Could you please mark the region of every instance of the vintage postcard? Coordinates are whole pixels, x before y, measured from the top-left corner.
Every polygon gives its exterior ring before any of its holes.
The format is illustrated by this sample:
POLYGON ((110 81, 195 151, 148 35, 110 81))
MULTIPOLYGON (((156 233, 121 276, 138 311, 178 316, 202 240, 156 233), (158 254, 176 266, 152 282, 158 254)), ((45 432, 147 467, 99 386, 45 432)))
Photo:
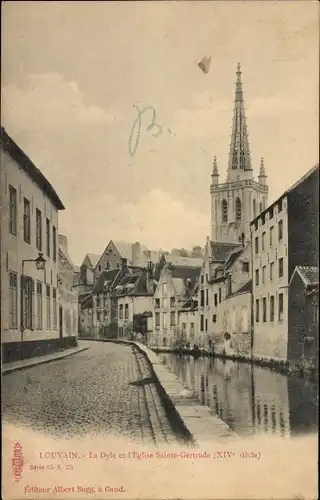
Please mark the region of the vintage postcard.
POLYGON ((224 500, 317 499, 319 270, 319 3, 311 1, 113 1, 9 1, 2 4, 1 225, 2 493, 4 500, 167 499, 224 500))

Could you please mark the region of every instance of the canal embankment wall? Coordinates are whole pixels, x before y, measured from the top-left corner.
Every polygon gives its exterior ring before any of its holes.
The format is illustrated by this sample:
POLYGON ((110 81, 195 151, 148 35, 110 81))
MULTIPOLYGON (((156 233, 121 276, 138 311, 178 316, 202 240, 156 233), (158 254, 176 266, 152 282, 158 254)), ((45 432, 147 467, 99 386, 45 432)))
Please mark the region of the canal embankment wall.
POLYGON ((170 372, 163 364, 159 356, 152 350, 143 344, 138 342, 121 339, 89 338, 82 337, 81 340, 86 341, 110 342, 132 346, 145 356, 150 366, 159 396, 169 419, 174 429, 177 430, 185 436, 185 441, 191 445, 198 446, 202 443, 215 442, 228 443, 241 439, 229 426, 218 417, 212 413, 209 407, 200 404, 195 394, 180 381, 177 376, 170 372))
MULTIPOLYGON (((210 357, 214 357, 252 364, 265 368, 268 368, 288 376, 296 376, 310 379, 317 382, 319 374, 319 369, 318 364, 316 364, 312 361, 305 359, 298 360, 294 362, 292 361, 275 359, 271 357, 260 357, 234 353, 214 352, 204 349, 200 349, 196 356, 210 357)), ((190 354, 190 351, 166 348, 159 348, 153 347, 152 350, 156 353, 175 353, 190 354)))

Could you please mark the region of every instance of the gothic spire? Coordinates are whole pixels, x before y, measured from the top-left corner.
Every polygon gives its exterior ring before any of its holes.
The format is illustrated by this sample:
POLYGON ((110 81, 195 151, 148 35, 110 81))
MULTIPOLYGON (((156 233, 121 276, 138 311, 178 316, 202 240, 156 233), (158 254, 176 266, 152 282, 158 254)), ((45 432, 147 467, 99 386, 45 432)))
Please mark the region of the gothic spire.
POLYGON ((244 101, 241 75, 242 75, 240 63, 237 64, 237 72, 234 108, 232 130, 229 155, 228 172, 228 178, 233 171, 244 171, 252 170, 251 163, 251 159, 245 113, 244 101))
POLYGON ((214 156, 213 163, 213 168, 212 175, 219 175, 218 173, 218 169, 217 160, 216 156, 214 156))
POLYGON ((266 184, 266 179, 267 177, 265 168, 264 164, 264 160, 262 156, 260 164, 260 169, 259 173, 258 180, 260 184, 266 184))

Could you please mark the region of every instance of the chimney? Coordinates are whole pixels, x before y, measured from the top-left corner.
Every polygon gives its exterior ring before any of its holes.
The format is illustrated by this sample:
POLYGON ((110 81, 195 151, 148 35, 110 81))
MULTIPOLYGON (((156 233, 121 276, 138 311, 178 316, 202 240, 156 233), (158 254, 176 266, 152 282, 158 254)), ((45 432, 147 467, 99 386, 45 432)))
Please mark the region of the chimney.
POLYGON ((146 288, 148 293, 152 293, 152 295, 154 291, 153 278, 153 265, 151 261, 149 261, 147 265, 146 278, 146 288))
POLYGON ((134 266, 138 266, 140 262, 141 249, 140 244, 139 242, 134 242, 136 243, 132 244, 132 265, 134 266))

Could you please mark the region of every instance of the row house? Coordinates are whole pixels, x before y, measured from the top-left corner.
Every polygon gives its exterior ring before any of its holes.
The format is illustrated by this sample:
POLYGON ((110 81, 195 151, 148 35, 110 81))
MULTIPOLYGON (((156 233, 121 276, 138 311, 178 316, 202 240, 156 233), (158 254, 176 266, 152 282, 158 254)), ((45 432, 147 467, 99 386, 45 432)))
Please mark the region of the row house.
POLYGON ((52 186, 42 173, 2 127, 1 129, 1 302, 1 330, 2 360, 6 362, 29 357, 50 352, 60 348, 61 341, 58 323, 58 212, 64 209, 63 204, 52 186))
POLYGON ((176 266, 166 263, 161 269, 160 275, 156 287, 153 299, 153 313, 154 317, 153 334, 148 344, 156 346, 172 346, 186 340, 186 332, 184 332, 179 324, 179 311, 190 297, 194 295, 194 288, 199 276, 201 267, 176 266))
MULTIPOLYGON (((319 191, 319 166, 317 165, 308 171, 303 177, 251 222, 251 226, 253 262, 253 296, 254 324, 253 357, 258 358, 281 360, 291 360, 296 358, 297 351, 301 352, 301 347, 296 346, 296 341, 291 335, 291 326, 295 323, 296 314, 295 309, 290 304, 290 294, 289 283, 296 266, 318 267, 319 263, 318 227, 319 223, 318 195, 319 191)), ((305 333, 299 342, 304 342, 305 333)), ((307 325, 302 328, 307 333, 307 325)), ((294 298, 293 303, 298 299, 294 298)))
POLYGON ((197 343, 201 348, 210 347, 214 340, 214 334, 216 333, 217 313, 217 308, 222 299, 222 289, 219 285, 221 276, 218 272, 231 252, 242 246, 238 243, 231 243, 213 242, 207 237, 204 257, 201 271, 199 279, 198 294, 198 307, 199 311, 197 329, 197 343), (214 277, 215 281, 213 282, 214 277))
POLYGON ((117 336, 119 338, 131 339, 133 334, 137 334, 146 341, 148 336, 152 331, 152 309, 153 295, 155 286, 153 278, 153 267, 150 262, 148 268, 132 267, 128 266, 123 276, 118 281, 113 290, 113 294, 117 300, 117 325, 118 329, 117 336))
POLYGON ((59 271, 58 280, 59 302, 59 332, 61 348, 75 347, 78 343, 78 296, 74 289, 74 265, 68 251, 68 243, 66 235, 59 234, 58 238, 59 242, 59 271))

